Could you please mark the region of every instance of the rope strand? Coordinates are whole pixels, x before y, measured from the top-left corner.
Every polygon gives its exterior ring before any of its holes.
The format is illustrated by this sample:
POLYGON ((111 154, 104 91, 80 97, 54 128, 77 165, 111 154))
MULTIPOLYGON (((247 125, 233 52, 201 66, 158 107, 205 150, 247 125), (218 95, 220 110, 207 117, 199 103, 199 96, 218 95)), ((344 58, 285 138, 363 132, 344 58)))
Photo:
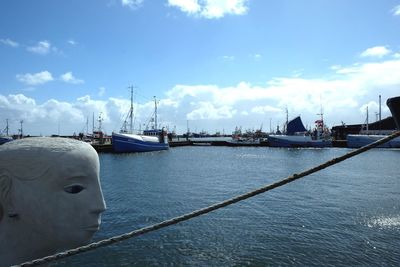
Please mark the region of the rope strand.
POLYGON ((330 160, 322 164, 297 174, 294 174, 286 178, 276 182, 246 193, 221 202, 212 205, 186 214, 155 224, 139 229, 120 235, 116 236, 76 248, 42 258, 26 262, 16 266, 34 266, 50 262, 59 259, 82 253, 101 247, 106 246, 134 237, 150 232, 194 218, 210 212, 230 205, 249 198, 271 190, 279 187, 314 173, 331 166, 355 156, 389 141, 400 136, 400 130, 390 135, 375 142, 345 154, 339 157, 330 160))

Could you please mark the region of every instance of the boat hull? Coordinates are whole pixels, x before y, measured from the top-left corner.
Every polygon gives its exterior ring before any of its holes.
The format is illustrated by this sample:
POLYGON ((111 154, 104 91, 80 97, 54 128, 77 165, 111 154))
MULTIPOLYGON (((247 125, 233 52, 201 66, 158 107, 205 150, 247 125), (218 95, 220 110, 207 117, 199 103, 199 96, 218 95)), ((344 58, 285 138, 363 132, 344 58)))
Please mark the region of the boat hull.
POLYGON ((332 145, 332 141, 330 140, 321 139, 317 140, 313 140, 310 136, 298 136, 278 135, 269 135, 268 140, 269 146, 274 147, 295 147, 293 148, 300 147, 318 147, 316 148, 331 147, 332 145))
POLYGON ((8 142, 12 141, 14 140, 10 137, 0 137, 0 145, 1 145, 8 142))
POLYGON ((230 141, 226 141, 226 145, 229 146, 235 147, 238 146, 248 146, 252 147, 253 146, 257 146, 255 147, 261 146, 261 144, 260 140, 241 140, 232 140, 230 141))
POLYGON ((400 96, 396 97, 390 98, 387 100, 387 105, 389 108, 395 121, 396 125, 398 130, 400 130, 400 96))
POLYGON ((164 143, 142 140, 139 138, 134 138, 138 135, 118 134, 113 133, 112 138, 112 143, 113 151, 118 153, 137 152, 147 152, 165 150, 169 149, 168 143, 164 143))
MULTIPOLYGON (((376 141, 385 137, 387 137, 384 135, 347 135, 346 140, 347 138, 347 147, 352 148, 358 148, 372 143, 376 141)), ((378 146, 380 148, 400 148, 400 137, 397 137, 397 138, 378 146)))

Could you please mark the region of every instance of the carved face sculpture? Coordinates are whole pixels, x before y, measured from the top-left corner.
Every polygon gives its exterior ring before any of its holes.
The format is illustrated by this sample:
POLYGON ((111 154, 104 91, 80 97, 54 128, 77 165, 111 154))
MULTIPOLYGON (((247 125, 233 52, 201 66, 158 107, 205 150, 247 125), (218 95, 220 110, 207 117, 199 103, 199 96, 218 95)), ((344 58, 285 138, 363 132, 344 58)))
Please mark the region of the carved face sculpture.
MULTIPOLYGON (((17 162, 24 170, 19 169, 18 173, 23 173, 24 179, 13 179, 10 194, 10 198, 13 209, 16 213, 15 224, 24 228, 24 234, 28 231, 32 241, 39 237, 40 241, 36 241, 50 250, 55 248, 59 250, 75 247, 88 243, 95 232, 99 229, 100 221, 100 214, 106 209, 99 181, 99 162, 97 154, 91 146, 83 143, 61 153, 55 153, 50 150, 45 152, 40 152, 40 161, 34 160, 30 161, 25 155, 24 162, 17 162), (31 168, 33 173, 40 173, 39 177, 26 178, 31 168), (40 172, 34 170, 41 168, 40 172)), ((30 155, 35 158, 35 150, 30 155)))

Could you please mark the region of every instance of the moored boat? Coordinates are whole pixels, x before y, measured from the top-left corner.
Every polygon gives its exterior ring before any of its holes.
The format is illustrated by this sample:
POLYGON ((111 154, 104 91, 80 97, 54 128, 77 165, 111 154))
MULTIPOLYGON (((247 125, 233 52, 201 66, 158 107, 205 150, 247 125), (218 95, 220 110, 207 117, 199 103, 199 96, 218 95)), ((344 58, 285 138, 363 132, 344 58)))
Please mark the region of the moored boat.
POLYGON ((8 142, 12 141, 14 139, 10 136, 9 135, 9 131, 8 118, 6 121, 6 128, 1 132, 0 133, 0 145, 1 145, 8 142), (5 134, 5 135, 3 134, 4 132, 5 134))
POLYGON ((133 131, 133 89, 131 86, 131 105, 130 110, 128 115, 130 119, 130 130, 128 131, 126 127, 128 122, 125 120, 123 128, 120 133, 112 133, 112 143, 113 151, 118 153, 131 152, 145 152, 165 150, 169 149, 168 139, 167 136, 167 132, 165 128, 157 129, 157 102, 154 98, 155 107, 154 116, 154 126, 150 130, 145 130, 140 134, 134 134, 133 131))
POLYGON ((397 127, 397 130, 400 130, 400 96, 397 97, 389 98, 386 103, 389 108, 394 119, 397 127))
POLYGON ((164 129, 160 130, 154 130, 144 131, 144 133, 140 135, 136 134, 124 133, 112 133, 112 141, 113 151, 118 153, 127 152, 145 152, 162 150, 166 150, 169 148, 166 131, 164 129), (145 135, 148 134, 157 134, 157 136, 153 135, 145 135))
MULTIPOLYGON (((347 147, 352 148, 359 148, 366 145, 370 144, 383 138, 387 136, 385 135, 378 135, 354 134, 350 134, 346 136, 347 142, 347 147)), ((378 146, 378 148, 400 148, 400 137, 398 137, 386 143, 385 143, 378 146)))
MULTIPOLYGON (((369 131, 368 126, 368 110, 367 108, 366 131, 361 131, 360 134, 350 134, 346 136, 347 143, 347 147, 352 148, 359 148, 366 145, 370 144, 381 139, 385 137, 389 134, 395 130, 387 131, 383 130, 379 131, 374 131, 373 134, 369 134, 373 131, 369 131)), ((396 125, 399 130, 400 128, 400 97, 394 97, 388 99, 386 103, 389 108, 391 112, 396 125)), ((378 148, 400 148, 400 137, 398 137, 378 146, 378 148)), ((379 100, 379 111, 381 105, 379 100)))
POLYGON ((0 136, 0 145, 4 144, 5 143, 9 142, 13 140, 13 138, 8 136, 0 136))
POLYGON ((332 147, 332 140, 329 133, 328 129, 325 127, 322 115, 321 113, 321 119, 316 121, 315 122, 316 126, 313 132, 308 132, 299 116, 286 123, 286 134, 276 134, 268 136, 268 140, 269 146, 274 147, 315 147, 319 148, 324 147, 332 147))
POLYGON ((274 147, 294 147, 292 148, 301 147, 314 147, 318 148, 327 147, 331 147, 332 143, 331 139, 314 139, 309 135, 291 135, 293 136, 287 135, 269 135, 268 140, 269 146, 274 147))

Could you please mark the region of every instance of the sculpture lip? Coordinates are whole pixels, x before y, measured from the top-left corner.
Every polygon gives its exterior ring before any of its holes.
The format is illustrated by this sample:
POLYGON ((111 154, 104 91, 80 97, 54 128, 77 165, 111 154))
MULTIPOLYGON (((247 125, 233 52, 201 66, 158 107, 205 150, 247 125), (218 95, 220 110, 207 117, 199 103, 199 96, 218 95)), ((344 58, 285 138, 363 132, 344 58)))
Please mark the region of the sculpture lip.
POLYGON ((85 230, 90 231, 98 231, 100 227, 100 226, 99 224, 95 224, 84 228, 85 230))

